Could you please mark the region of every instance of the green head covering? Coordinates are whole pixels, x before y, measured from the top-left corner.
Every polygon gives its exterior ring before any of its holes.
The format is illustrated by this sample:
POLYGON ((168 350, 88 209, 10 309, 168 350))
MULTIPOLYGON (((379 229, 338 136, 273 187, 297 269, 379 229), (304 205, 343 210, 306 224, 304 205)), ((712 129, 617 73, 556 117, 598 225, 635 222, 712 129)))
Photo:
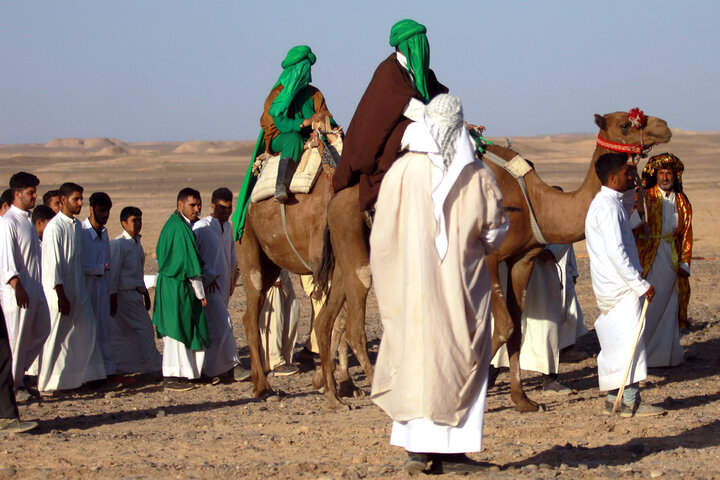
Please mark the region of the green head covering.
POLYGON ((396 23, 391 29, 389 41, 390 45, 397 48, 406 58, 410 69, 414 77, 415 85, 418 91, 426 102, 430 100, 427 86, 430 54, 429 45, 425 34, 427 30, 425 26, 411 19, 405 19, 396 23))
POLYGON ((297 93, 308 85, 312 79, 311 74, 311 66, 316 62, 316 57, 308 46, 300 45, 290 49, 281 64, 283 71, 273 88, 279 85, 283 85, 283 89, 273 102, 269 110, 270 115, 277 116, 283 116, 287 114, 288 109, 297 93))

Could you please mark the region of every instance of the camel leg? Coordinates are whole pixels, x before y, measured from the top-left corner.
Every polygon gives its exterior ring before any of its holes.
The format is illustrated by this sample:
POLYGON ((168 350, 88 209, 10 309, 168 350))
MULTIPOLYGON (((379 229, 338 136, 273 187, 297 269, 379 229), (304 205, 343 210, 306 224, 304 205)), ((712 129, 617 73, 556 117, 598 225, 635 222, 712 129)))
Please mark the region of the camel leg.
POLYGON ((492 337, 492 357, 494 357, 502 345, 506 344, 514 330, 514 326, 509 312, 507 308, 506 300, 499 277, 498 270, 499 262, 494 256, 490 256, 487 263, 491 280, 491 309, 493 317, 494 327, 492 337))
POLYGON ((534 259, 539 249, 530 252, 524 257, 508 266, 509 270, 509 282, 512 288, 508 288, 507 306, 514 325, 514 329, 507 343, 507 348, 510 366, 511 398, 516 405, 515 410, 522 412, 530 412, 540 410, 540 405, 527 397, 522 386, 519 357, 522 340, 521 318, 524 305, 525 294, 534 263, 534 259))
POLYGON ((250 357, 253 389, 252 394, 255 398, 273 393, 265 375, 260 356, 259 345, 259 339, 258 316, 267 291, 276 279, 280 269, 273 265, 268 260, 263 261, 264 255, 259 246, 252 230, 247 226, 242 238, 236 245, 238 256, 238 264, 243 277, 243 284, 246 294, 246 310, 243 316, 243 324, 248 345, 250 357))
POLYGON ((331 408, 339 408, 345 404, 338 396, 334 376, 335 363, 333 355, 331 353, 331 336, 335 320, 341 309, 345 301, 345 295, 341 276, 336 265, 333 274, 332 283, 325 303, 315 320, 316 324, 316 333, 321 363, 321 368, 324 375, 325 385, 325 395, 331 408))
MULTIPOLYGON (((340 350, 343 346, 347 350, 344 333, 346 326, 346 321, 345 316, 341 314, 336 320, 333 326, 329 353, 331 356, 331 361, 335 361, 336 354, 340 353, 340 370, 337 376, 342 379, 347 375, 347 352, 346 350, 344 356, 340 350), (345 371, 343 374, 343 367, 345 371)), ((312 383, 314 388, 324 394, 324 387, 325 385, 322 367, 318 366, 315 370, 312 383)))

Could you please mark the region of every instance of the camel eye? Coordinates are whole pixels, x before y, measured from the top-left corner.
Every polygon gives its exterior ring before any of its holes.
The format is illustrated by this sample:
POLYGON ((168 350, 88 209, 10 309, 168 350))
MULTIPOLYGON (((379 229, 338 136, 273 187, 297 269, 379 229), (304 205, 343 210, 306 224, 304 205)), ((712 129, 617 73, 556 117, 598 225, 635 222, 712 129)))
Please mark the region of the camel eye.
POLYGON ((623 124, 619 127, 622 129, 623 133, 626 133, 630 127, 632 125, 628 122, 623 124))

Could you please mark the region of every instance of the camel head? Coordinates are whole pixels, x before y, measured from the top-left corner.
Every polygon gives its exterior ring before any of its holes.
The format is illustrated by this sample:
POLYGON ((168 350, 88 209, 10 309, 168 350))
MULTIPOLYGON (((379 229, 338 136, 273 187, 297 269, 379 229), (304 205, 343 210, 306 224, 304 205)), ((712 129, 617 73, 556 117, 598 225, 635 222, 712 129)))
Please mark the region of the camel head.
POLYGON ((600 129, 598 136, 598 145, 603 146, 609 150, 622 151, 633 154, 635 165, 640 157, 645 157, 653 146, 670 142, 672 134, 665 120, 656 117, 646 116, 638 109, 634 109, 629 112, 616 112, 603 115, 595 114, 595 123, 600 129), (601 140, 616 146, 601 144, 601 140), (623 146, 627 146, 627 150, 623 150, 623 146))

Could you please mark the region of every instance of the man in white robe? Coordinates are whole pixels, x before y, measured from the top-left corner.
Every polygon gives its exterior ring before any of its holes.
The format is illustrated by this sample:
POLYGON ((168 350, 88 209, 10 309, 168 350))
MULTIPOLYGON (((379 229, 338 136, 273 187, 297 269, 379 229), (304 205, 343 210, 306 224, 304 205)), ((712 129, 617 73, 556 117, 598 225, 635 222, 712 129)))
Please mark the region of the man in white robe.
POLYGON ((154 373, 160 371, 162 359, 155 345, 153 325, 148 312, 151 306, 150 297, 144 282, 145 253, 141 242, 142 212, 139 208, 130 206, 121 211, 120 217, 123 233, 110 242, 111 258, 110 279, 109 284, 111 324, 111 340, 113 356, 118 371, 126 373, 154 373))
POLYGON ((211 198, 211 215, 198 220, 193 226, 200 257, 203 263, 203 281, 206 293, 207 303, 205 307, 205 316, 210 337, 210 345, 206 350, 202 373, 209 378, 219 377, 214 383, 221 380, 234 381, 236 372, 239 376, 238 381, 246 380, 251 373, 241 367, 231 319, 228 309, 229 300, 234 288, 237 268, 237 257, 233 242, 232 226, 228 221, 232 211, 232 192, 226 188, 221 188, 214 191, 211 198))
POLYGON ((39 238, 32 224, 30 211, 35 205, 39 181, 36 176, 25 172, 18 172, 10 178, 10 185, 14 196, 12 205, 0 221, 0 273, 2 280, 0 287, 0 303, 5 316, 9 342, 12 354, 12 373, 16 395, 20 399, 27 399, 27 390, 24 384, 24 376, 41 352, 45 341, 50 331, 50 314, 41 281, 41 248, 39 238), (22 387, 25 391, 19 392, 22 387))
POLYGON ((83 253, 83 267, 86 285, 97 323, 97 335, 103 358, 106 375, 113 381, 119 381, 121 377, 116 375, 117 371, 113 355, 111 340, 110 311, 110 304, 108 286, 108 281, 110 266, 110 246, 107 229, 105 225, 108 221, 112 204, 110 197, 105 192, 95 192, 90 197, 90 216, 82 222, 83 253))
POLYGON ((682 175, 684 168, 682 161, 673 154, 664 153, 650 158, 643 171, 643 185, 647 191, 647 203, 648 235, 640 234, 638 241, 638 248, 646 280, 654 285, 657 291, 656 300, 648 307, 646 328, 644 334, 646 346, 648 367, 666 367, 679 365, 684 359, 684 350, 680 343, 680 328, 688 328, 687 308, 690 294, 689 276, 692 253, 692 208, 682 188, 682 175))
MULTIPOLYGON (((275 376, 286 376, 296 374, 301 370, 292 363, 293 352, 298 332, 299 306, 290 277, 286 271, 282 270, 276 282, 267 292, 258 319, 261 360, 265 371, 272 371, 275 376)), ((311 339, 313 334, 311 330, 311 339)))
POLYGON ((408 152, 396 160, 383 179, 370 240, 370 261, 384 332, 380 347, 372 389, 372 398, 393 420, 391 444, 405 448, 409 456, 402 468, 412 473, 424 470, 430 460, 434 472, 474 472, 482 468, 464 453, 480 451, 491 344, 489 315, 490 299, 490 279, 485 258, 501 244, 508 227, 502 208, 500 192, 492 175, 475 155, 475 147, 465 127, 460 100, 448 95, 438 95, 425 108, 423 117, 406 128, 402 144, 408 152))
POLYGON ((47 224, 44 234, 42 248, 42 283, 49 307, 51 322, 51 332, 44 346, 38 379, 38 389, 43 392, 76 388, 87 382, 105 379, 104 363, 96 332, 97 325, 86 286, 83 269, 81 223, 74 217, 81 212, 83 200, 83 187, 72 183, 65 183, 60 187, 61 211, 47 224))
POLYGON ((597 358, 600 391, 609 391, 605 404, 605 413, 611 412, 628 365, 632 365, 623 396, 620 415, 625 417, 659 415, 665 413, 662 409, 643 402, 640 397, 639 382, 647 378, 645 344, 640 336, 634 356, 632 354, 640 325, 642 305, 641 298, 651 301, 655 293, 654 287, 642 279, 640 261, 629 221, 629 211, 623 204, 624 193, 632 190, 635 184, 633 167, 627 163, 627 156, 613 153, 600 156, 595 165, 595 170, 602 183, 601 189, 590 204, 585 223, 586 242, 590 261, 593 288, 600 314, 594 325, 602 349, 597 358))

